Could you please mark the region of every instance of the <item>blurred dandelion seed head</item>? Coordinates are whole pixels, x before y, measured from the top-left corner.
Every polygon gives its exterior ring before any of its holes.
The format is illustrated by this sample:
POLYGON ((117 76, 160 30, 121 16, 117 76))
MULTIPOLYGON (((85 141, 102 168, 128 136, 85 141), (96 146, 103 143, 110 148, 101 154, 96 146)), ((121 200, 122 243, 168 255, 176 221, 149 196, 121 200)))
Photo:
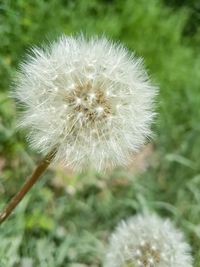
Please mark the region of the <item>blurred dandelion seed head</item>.
POLYGON ((171 266, 176 267, 180 266, 187 267, 192 267, 192 259, 190 247, 186 242, 182 233, 182 232, 175 228, 169 220, 164 220, 154 215, 138 215, 130 218, 126 221, 121 222, 111 237, 109 246, 106 254, 104 267, 167 267, 171 266))
POLYGON ((28 56, 27 61, 22 64, 15 83, 14 95, 24 107, 19 125, 29 129, 28 137, 32 146, 42 152, 47 153, 56 146, 57 152, 54 161, 62 161, 66 164, 76 169, 82 169, 89 165, 98 170, 102 170, 108 165, 119 165, 126 164, 132 152, 137 151, 144 143, 146 139, 150 134, 150 125, 154 116, 153 105, 156 88, 152 86, 142 65, 141 59, 137 59, 122 46, 111 42, 104 38, 95 38, 87 39, 82 36, 78 37, 71 37, 63 36, 48 47, 42 48, 33 48, 33 54, 28 56))

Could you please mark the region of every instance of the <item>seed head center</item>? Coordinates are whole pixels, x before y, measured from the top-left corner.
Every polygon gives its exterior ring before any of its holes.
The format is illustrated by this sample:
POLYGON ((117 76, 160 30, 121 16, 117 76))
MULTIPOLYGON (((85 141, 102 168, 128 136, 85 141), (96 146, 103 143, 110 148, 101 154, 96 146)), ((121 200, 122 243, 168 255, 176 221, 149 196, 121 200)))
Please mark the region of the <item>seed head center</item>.
POLYGON ((71 107, 71 110, 73 114, 83 121, 84 119, 88 122, 93 122, 93 121, 106 119, 112 112, 112 107, 108 97, 104 91, 104 87, 103 89, 101 85, 93 85, 92 82, 87 82, 83 84, 76 84, 73 90, 70 91, 65 97, 65 102, 67 102, 67 105, 71 107))
POLYGON ((138 267, 145 267, 150 266, 150 267, 155 265, 155 263, 159 263, 161 258, 160 252, 156 247, 152 245, 148 242, 145 242, 139 245, 137 250, 136 251, 136 256, 135 254, 136 261, 138 265, 138 267))

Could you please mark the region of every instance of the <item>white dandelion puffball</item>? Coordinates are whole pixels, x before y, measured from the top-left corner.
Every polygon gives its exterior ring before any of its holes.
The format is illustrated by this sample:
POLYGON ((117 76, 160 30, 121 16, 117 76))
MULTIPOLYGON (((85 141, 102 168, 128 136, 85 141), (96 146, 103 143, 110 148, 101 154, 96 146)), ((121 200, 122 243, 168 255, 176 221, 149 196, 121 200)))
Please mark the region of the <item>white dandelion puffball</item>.
POLYGON ((192 259, 190 247, 186 242, 181 231, 175 228, 171 222, 167 219, 163 220, 155 215, 137 215, 130 218, 126 221, 122 221, 118 226, 116 230, 112 235, 110 239, 110 243, 105 258, 104 267, 192 267, 192 259))
POLYGON ((28 137, 32 147, 44 153, 48 153, 56 147, 55 161, 60 161, 76 169, 82 169, 89 165, 98 170, 104 169, 108 165, 121 165, 126 163, 132 153, 138 150, 144 143, 146 139, 150 134, 150 125, 154 116, 154 97, 156 93, 156 88, 152 86, 142 65, 141 59, 137 59, 121 45, 115 44, 103 37, 99 38, 71 37, 63 36, 47 47, 32 49, 32 53, 22 65, 17 77, 14 92, 15 97, 24 107, 22 114, 20 126, 30 129, 28 137))

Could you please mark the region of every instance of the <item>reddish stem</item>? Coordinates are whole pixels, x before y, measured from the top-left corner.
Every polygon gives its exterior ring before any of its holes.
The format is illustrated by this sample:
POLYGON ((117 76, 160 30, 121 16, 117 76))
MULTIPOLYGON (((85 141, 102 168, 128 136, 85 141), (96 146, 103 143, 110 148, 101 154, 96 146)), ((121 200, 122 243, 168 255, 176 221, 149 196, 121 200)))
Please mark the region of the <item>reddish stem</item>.
POLYGON ((10 201, 4 209, 0 214, 0 224, 2 224, 12 212, 24 197, 26 194, 32 187, 37 181, 47 168, 51 162, 55 154, 55 151, 51 151, 50 153, 41 160, 30 177, 27 180, 22 187, 17 193, 10 201))

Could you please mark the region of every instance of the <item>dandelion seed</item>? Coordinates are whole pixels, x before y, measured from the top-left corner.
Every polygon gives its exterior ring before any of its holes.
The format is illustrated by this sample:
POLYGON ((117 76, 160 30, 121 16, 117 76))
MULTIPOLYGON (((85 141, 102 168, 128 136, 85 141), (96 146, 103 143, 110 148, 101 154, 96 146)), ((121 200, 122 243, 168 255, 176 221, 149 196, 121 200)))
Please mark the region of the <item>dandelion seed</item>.
POLYGON ((130 218, 126 221, 121 222, 114 233, 112 234, 108 248, 105 257, 104 267, 167 267, 171 266, 176 267, 182 266, 183 267, 192 267, 192 259, 190 246, 186 242, 182 232, 174 227, 172 223, 168 220, 164 220, 155 215, 138 215, 130 218), (158 237, 155 239, 155 235, 158 237))
POLYGON ((34 48, 33 53, 22 65, 15 84, 14 94, 17 100, 23 104, 25 110, 21 117, 20 126, 29 129, 28 138, 32 147, 47 155, 55 146, 57 152, 53 161, 61 161, 65 164, 80 170, 90 165, 99 171, 111 165, 122 165, 127 163, 131 155, 139 149, 150 135, 150 127, 154 114, 154 98, 157 90, 151 84, 141 63, 141 59, 137 59, 121 45, 112 43, 105 38, 95 38, 87 39, 82 36, 77 38, 64 36, 44 49, 34 48))

